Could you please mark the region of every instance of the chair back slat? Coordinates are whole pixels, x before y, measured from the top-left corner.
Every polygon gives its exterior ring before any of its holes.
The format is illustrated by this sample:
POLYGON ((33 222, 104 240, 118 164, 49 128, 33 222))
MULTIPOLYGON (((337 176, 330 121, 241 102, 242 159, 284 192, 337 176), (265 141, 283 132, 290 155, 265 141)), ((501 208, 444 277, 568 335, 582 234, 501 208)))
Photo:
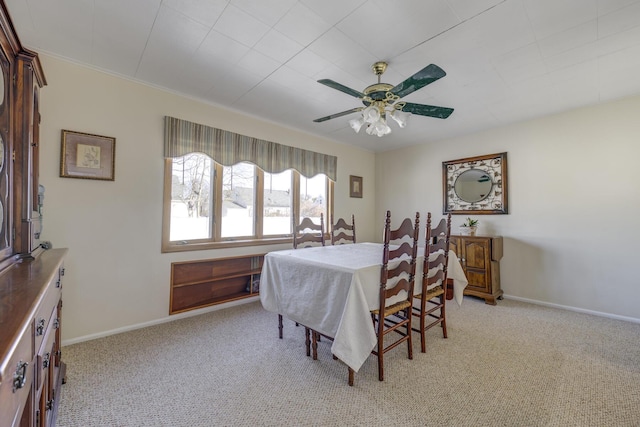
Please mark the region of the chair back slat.
POLYGON ((423 265, 422 294, 425 295, 429 287, 441 280, 444 286, 446 284, 447 274, 448 256, 450 241, 450 234, 451 214, 448 215, 446 219, 441 219, 435 228, 431 228, 431 213, 427 213, 426 240, 425 255, 423 265), (437 275, 437 279, 430 278, 429 275, 437 275), (432 271, 437 268, 436 272, 432 271))
POLYGON ((338 219, 338 222, 332 223, 331 230, 331 241, 332 245, 335 245, 349 243, 356 243, 356 239, 355 220, 354 215, 351 215, 351 224, 349 224, 342 218, 338 219))
POLYGON ((411 275, 413 267, 409 261, 403 260, 399 265, 393 268, 388 268, 387 273, 387 279, 391 279, 393 278, 400 277, 403 273, 407 276, 411 275))
POLYGON ((323 215, 321 212, 320 217, 320 224, 314 223, 310 218, 306 217, 301 220, 300 224, 296 225, 294 222, 293 229, 293 245, 294 249, 316 246, 325 246, 324 224, 323 219, 323 215))
POLYGON ((380 301, 380 313, 384 313, 384 308, 386 304, 386 300, 404 290, 408 292, 408 300, 412 296, 415 276, 415 262, 417 255, 417 243, 419 231, 419 213, 416 213, 415 224, 409 218, 405 218, 398 229, 392 230, 391 227, 390 211, 387 211, 385 225, 383 253, 383 264, 381 270, 380 301), (394 241, 402 241, 397 248, 389 249, 392 241, 396 244, 399 244, 394 241), (389 264, 398 262, 398 265, 389 268, 389 264), (388 282, 392 278, 392 283, 388 282))
POLYGON ((405 218, 399 228, 394 230, 390 230, 390 240, 396 240, 401 239, 405 237, 411 237, 414 231, 414 226, 410 218, 405 218))
POLYGON ((428 249, 430 254, 440 251, 444 252, 447 248, 447 240, 443 237, 439 239, 438 239, 437 243, 433 243, 430 245, 428 249))
POLYGON ((427 288, 430 288, 431 286, 432 285, 445 282, 446 278, 446 273, 442 270, 438 270, 436 273, 431 276, 430 275, 427 279, 427 288))
POLYGON ((414 248, 412 244, 408 242, 403 242, 398 248, 389 250, 389 259, 395 259, 400 258, 405 255, 411 257, 414 248))
POLYGON ((410 281, 405 278, 401 278, 394 286, 385 290, 385 298, 388 299, 397 295, 402 291, 410 292, 409 291, 414 285, 410 281))
POLYGON ((432 228, 431 233, 432 236, 446 235, 447 233, 447 229, 451 226, 447 224, 447 220, 444 218, 442 218, 439 223, 436 227, 432 228))

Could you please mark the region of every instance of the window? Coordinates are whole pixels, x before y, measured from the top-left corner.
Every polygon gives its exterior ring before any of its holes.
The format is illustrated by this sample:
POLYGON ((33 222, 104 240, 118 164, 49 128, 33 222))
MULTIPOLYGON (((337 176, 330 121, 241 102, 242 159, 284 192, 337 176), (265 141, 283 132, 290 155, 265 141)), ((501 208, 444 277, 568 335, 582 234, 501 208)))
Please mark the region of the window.
POLYGON ((266 236, 286 235, 292 233, 293 203, 293 196, 292 192, 293 184, 293 172, 289 170, 278 174, 264 173, 263 200, 263 234, 266 236))
POLYGON ((243 135, 172 117, 165 116, 164 141, 165 166, 162 245, 162 252, 191 250, 233 246, 246 246, 284 242, 292 240, 292 224, 307 216, 319 223, 320 214, 324 214, 326 225, 332 211, 334 182, 337 175, 337 157, 243 135))
POLYGON ((250 237, 254 235, 255 225, 255 188, 256 174, 255 167, 249 163, 244 162, 233 166, 222 168, 222 195, 221 238, 227 238, 250 237))
POLYGON ((165 193, 163 239, 163 252, 203 249, 228 246, 243 246, 276 243, 290 240, 294 218, 309 217, 319 224, 321 212, 324 216, 326 226, 331 206, 333 183, 323 174, 308 178, 291 169, 278 173, 269 173, 248 162, 240 162, 232 166, 221 166, 205 154, 191 153, 181 157, 165 159, 165 193))

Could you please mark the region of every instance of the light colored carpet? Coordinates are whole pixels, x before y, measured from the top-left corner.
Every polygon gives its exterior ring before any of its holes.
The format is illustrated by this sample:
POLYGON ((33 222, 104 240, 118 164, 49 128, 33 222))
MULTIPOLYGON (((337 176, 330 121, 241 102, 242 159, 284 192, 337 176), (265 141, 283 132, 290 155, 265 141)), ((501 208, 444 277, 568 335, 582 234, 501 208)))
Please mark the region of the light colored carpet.
POLYGON ((304 355, 304 329, 286 321, 283 341, 278 339, 277 315, 264 311, 258 302, 65 347, 62 355, 68 366, 57 423, 58 427, 123 426, 373 426, 640 426, 640 325, 507 300, 493 307, 467 296, 460 308, 454 303, 448 304, 448 339, 443 339, 439 328, 430 329, 427 353, 420 353, 419 334, 414 334, 414 360, 407 360, 404 345, 385 356, 385 382, 378 382, 376 357, 371 356, 356 375, 354 388, 347 385, 347 367, 331 358, 328 341, 320 343, 317 362, 304 355))

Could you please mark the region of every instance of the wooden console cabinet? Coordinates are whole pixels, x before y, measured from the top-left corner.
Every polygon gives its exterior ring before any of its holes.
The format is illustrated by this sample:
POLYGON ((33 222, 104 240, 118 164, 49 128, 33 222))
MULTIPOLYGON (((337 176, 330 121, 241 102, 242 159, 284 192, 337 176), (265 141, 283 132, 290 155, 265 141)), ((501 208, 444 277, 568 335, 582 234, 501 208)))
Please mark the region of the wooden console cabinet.
POLYGON ((501 299, 503 294, 500 284, 500 267, 499 262, 503 255, 503 238, 498 236, 473 236, 451 235, 450 242, 450 249, 456 252, 469 283, 463 294, 483 298, 487 304, 496 305, 496 299, 501 299))
POLYGON ((53 249, 42 252, 37 258, 27 258, 0 273, 0 368, 0 427, 42 427, 55 425, 61 387, 65 375, 66 367, 62 360, 61 347, 61 326, 62 288, 64 272, 63 262, 67 249, 53 249))
POLYGON ((244 256, 172 263, 171 270, 171 285, 170 314, 177 313, 258 295, 260 274, 265 255, 248 255, 244 256))

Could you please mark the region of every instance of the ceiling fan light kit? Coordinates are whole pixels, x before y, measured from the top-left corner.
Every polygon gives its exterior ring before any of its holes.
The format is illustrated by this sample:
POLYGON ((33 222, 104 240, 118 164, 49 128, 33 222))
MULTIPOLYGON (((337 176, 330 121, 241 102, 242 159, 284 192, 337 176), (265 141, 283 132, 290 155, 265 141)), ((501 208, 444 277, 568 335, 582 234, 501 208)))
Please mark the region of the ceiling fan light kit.
POLYGON ((385 83, 381 83, 381 76, 387 68, 387 62, 380 61, 373 64, 372 70, 378 77, 378 83, 369 86, 362 92, 347 87, 330 79, 323 79, 318 82, 362 100, 365 107, 360 107, 317 119, 313 122, 321 122, 356 112, 360 112, 360 117, 349 121, 349 125, 357 134, 366 123, 366 133, 380 137, 391 133, 391 129, 388 125, 386 120, 387 114, 397 123, 400 128, 405 128, 409 115, 414 114, 445 119, 453 112, 453 108, 439 107, 398 101, 403 97, 445 76, 445 72, 438 66, 431 64, 395 86, 385 83))

